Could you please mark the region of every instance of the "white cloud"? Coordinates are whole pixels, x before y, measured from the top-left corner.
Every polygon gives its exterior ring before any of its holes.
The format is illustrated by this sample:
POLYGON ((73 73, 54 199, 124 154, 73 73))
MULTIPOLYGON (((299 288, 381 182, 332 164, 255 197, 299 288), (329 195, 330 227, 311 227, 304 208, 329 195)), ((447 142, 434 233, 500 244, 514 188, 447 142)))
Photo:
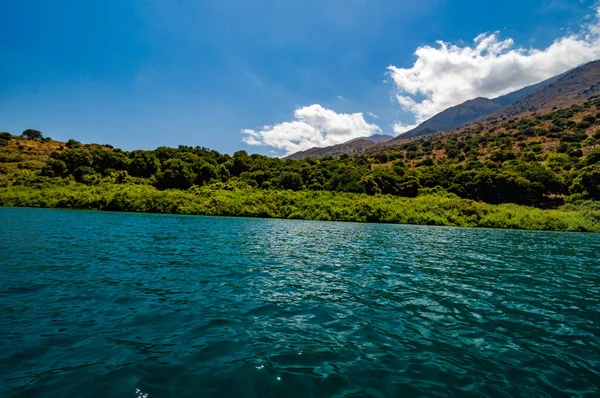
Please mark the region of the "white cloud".
POLYGON ((393 130, 395 135, 399 135, 415 128, 419 125, 415 124, 405 124, 401 122, 396 122, 393 127, 393 130))
MULTIPOLYGON (((591 23, 583 25, 579 34, 571 34, 558 39, 545 49, 515 47, 512 39, 500 39, 498 33, 484 33, 475 38, 472 45, 459 46, 439 40, 436 47, 427 46, 419 47, 415 53, 417 59, 411 68, 388 67, 389 73, 398 90, 396 97, 400 105, 404 110, 412 113, 417 124, 452 106, 477 97, 493 98, 544 80, 587 62, 600 58, 600 7, 596 7, 596 18, 591 23)), ((406 131, 411 127, 399 122, 393 127, 396 134, 406 131)))
POLYGON ((259 131, 248 129, 241 131, 244 135, 243 141, 250 145, 263 145, 285 150, 289 154, 315 147, 321 147, 339 144, 358 137, 369 136, 381 132, 380 128, 376 125, 367 123, 362 113, 340 114, 316 104, 297 109, 294 114, 295 120, 269 126, 265 126, 259 131))

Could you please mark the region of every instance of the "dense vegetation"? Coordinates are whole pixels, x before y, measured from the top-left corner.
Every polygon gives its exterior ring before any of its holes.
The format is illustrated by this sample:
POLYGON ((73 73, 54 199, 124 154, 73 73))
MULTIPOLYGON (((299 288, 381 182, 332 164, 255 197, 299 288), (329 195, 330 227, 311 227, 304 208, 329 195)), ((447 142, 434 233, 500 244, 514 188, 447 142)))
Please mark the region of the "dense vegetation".
POLYGON ((460 198, 453 194, 438 192, 424 192, 416 198, 407 198, 388 195, 372 196, 361 194, 318 191, 263 190, 236 184, 216 184, 212 186, 194 187, 188 190, 161 190, 148 185, 101 184, 89 185, 62 180, 43 179, 29 186, 15 185, 0 189, 0 205, 30 207, 41 207, 184 214, 278 218, 338 221, 372 222, 522 229, 600 232, 600 203, 589 202, 578 205, 566 205, 557 210, 544 210, 512 204, 492 205, 460 198))
POLYGON ((284 160, 238 151, 231 156, 201 147, 158 148, 150 151, 138 150, 127 152, 108 145, 82 144, 72 139, 63 144, 44 137, 38 130, 27 130, 19 137, 0 132, 0 205, 83 208, 182 213, 235 215, 478 226, 515 227, 542 229, 598 230, 600 214, 594 200, 600 199, 600 99, 593 98, 584 103, 542 114, 532 114, 508 120, 493 119, 459 130, 425 139, 400 141, 396 147, 364 155, 322 159, 284 160), (493 204, 510 203, 560 210, 546 212, 529 207, 489 206, 472 200, 493 204))

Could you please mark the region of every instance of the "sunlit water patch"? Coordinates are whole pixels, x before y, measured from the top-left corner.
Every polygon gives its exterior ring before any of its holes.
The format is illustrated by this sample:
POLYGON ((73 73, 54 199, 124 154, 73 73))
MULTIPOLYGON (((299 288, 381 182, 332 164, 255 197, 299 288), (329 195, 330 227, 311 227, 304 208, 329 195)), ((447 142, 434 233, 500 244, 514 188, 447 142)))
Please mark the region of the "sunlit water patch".
POLYGON ((560 396, 600 396, 600 235, 273 220, 196 217, 0 208, 0 396, 7 397, 231 397, 560 396))

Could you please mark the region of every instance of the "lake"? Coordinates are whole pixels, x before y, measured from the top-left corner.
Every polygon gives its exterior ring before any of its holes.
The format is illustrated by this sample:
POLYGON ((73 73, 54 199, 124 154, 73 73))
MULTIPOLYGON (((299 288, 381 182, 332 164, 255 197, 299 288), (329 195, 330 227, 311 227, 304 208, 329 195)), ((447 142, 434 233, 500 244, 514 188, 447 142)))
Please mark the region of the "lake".
POLYGON ((38 209, 0 208, 0 397, 286 397, 537 396, 600 396, 600 235, 370 224, 94 212, 38 209))

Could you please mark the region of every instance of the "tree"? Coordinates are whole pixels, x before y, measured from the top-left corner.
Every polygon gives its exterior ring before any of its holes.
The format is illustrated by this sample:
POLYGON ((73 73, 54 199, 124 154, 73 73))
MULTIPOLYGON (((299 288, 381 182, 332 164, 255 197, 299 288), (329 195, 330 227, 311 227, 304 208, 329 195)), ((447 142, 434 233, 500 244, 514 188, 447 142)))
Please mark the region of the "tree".
POLYGON ((97 171, 102 174, 105 175, 109 174, 110 171, 122 171, 127 170, 130 161, 127 155, 122 152, 112 151, 97 150, 93 152, 94 160, 94 165, 97 171))
POLYGON ((515 167, 515 171, 522 177, 533 183, 537 183, 541 185, 542 191, 540 194, 544 193, 549 194, 560 194, 565 192, 566 188, 560 177, 550 169, 538 163, 520 163, 515 167))
POLYGON ((51 158, 41 172, 41 175, 51 177, 63 177, 67 175, 68 170, 67 166, 64 161, 56 159, 51 158))
POLYGON ((131 176, 145 178, 149 178, 157 173, 160 169, 160 162, 157 156, 153 152, 149 151, 140 151, 142 150, 132 152, 133 156, 130 163, 129 162, 128 171, 131 176))
POLYGON ((197 177, 195 173, 192 170, 189 164, 180 159, 174 158, 166 161, 163 166, 164 169, 159 179, 158 184, 160 188, 166 189, 170 188, 181 189, 187 189, 192 186, 197 177))
POLYGON ((217 178, 218 174, 217 173, 217 169, 211 164, 201 159, 199 163, 194 167, 194 171, 197 175, 196 183, 200 185, 207 183, 217 178))
POLYGON ((592 166, 589 166, 583 169, 582 170, 580 175, 574 180, 573 184, 570 189, 572 193, 582 193, 591 198, 596 200, 600 200, 600 166, 596 165, 592 166))
POLYGON ((400 184, 399 191, 399 196, 412 197, 416 197, 418 194, 421 187, 417 178, 413 177, 410 177, 400 184))
POLYGON ((217 177, 221 182, 225 182, 229 180, 231 177, 229 170, 224 164, 220 164, 217 168, 217 177))
POLYGON ((582 121, 588 122, 590 125, 595 123, 596 121, 596 117, 594 115, 590 114, 586 114, 582 119, 582 121))
POLYGON ((587 165, 591 165, 595 164, 600 163, 600 148, 599 148, 595 150, 594 150, 586 155, 584 159, 584 161, 587 165))
POLYGON ((381 153, 379 154, 378 154, 374 157, 381 163, 387 163, 389 160, 388 154, 386 153, 381 153))
POLYGON ((93 158, 91 154, 88 150, 82 150, 80 151, 69 151, 58 153, 52 153, 50 157, 61 160, 65 163, 68 169, 69 173, 73 173, 76 168, 83 166, 91 167, 93 164, 93 158))
POLYGON ((229 168, 231 175, 236 176, 240 176, 244 172, 248 171, 250 168, 250 158, 245 151, 241 150, 243 151, 238 151, 234 153, 232 161, 229 168))
POLYGON ((490 159, 495 162, 504 162, 508 160, 513 160, 517 157, 515 153, 507 150, 503 150, 496 152, 492 153, 490 159))
POLYGON ((42 139, 43 137, 42 133, 40 131, 33 129, 28 129, 23 131, 22 136, 28 139, 42 139))
POLYGON ((363 187, 361 183, 365 172, 358 168, 350 166, 345 166, 336 170, 327 183, 325 187, 325 190, 362 193, 363 191, 363 187))
POLYGON ((303 181, 302 177, 299 173, 291 172, 284 172, 280 177, 279 184, 282 189, 288 189, 296 191, 303 189, 303 181))
POLYGON ((73 177, 74 175, 76 181, 81 182, 85 182, 86 178, 84 177, 90 176, 95 174, 95 170, 92 168, 88 166, 81 166, 79 167, 73 171, 73 177))
POLYGON ((417 163, 416 166, 417 167, 429 166, 433 166, 434 164, 434 160, 431 158, 425 158, 417 163))
POLYGON ((374 195, 382 193, 381 192, 381 190, 372 175, 369 174, 364 177, 361 183, 365 192, 366 193, 370 195, 374 195))
POLYGON ((78 141, 73 139, 70 139, 66 142, 66 146, 69 148, 77 148, 81 147, 81 143, 78 141))

